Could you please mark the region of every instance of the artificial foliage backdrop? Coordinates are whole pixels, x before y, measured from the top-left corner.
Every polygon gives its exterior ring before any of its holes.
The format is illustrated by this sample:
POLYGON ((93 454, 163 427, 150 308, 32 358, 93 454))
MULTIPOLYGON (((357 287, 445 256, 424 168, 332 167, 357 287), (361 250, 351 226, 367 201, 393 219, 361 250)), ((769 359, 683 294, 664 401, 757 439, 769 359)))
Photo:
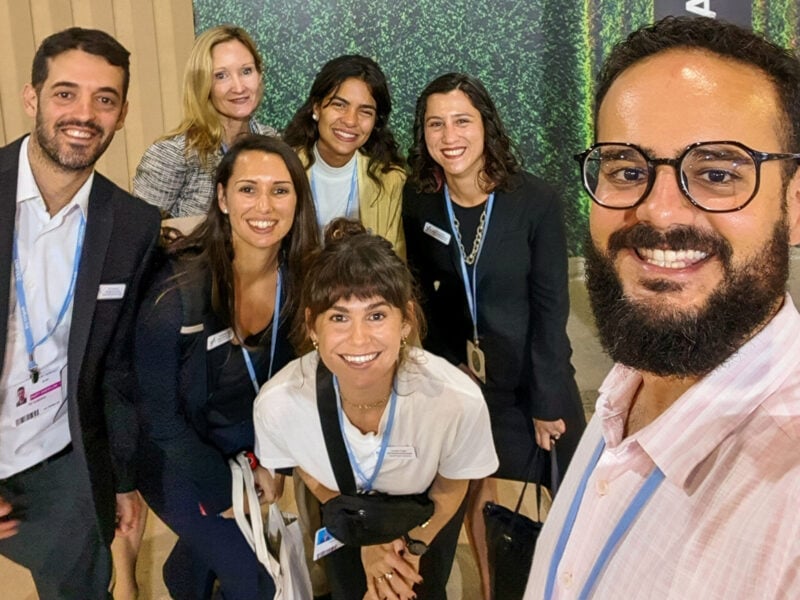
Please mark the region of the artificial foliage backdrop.
MULTIPOLYGON (((614 43, 658 15, 658 0, 405 0, 194 0, 196 32, 226 22, 246 27, 258 44, 267 65, 265 97, 258 114, 261 121, 282 130, 307 95, 314 75, 327 60, 348 52, 372 56, 387 74, 393 99, 392 127, 404 153, 409 149, 416 96, 429 81, 446 71, 464 71, 481 79, 492 95, 527 169, 548 181, 563 195, 571 254, 581 254, 589 200, 582 191, 576 164, 571 156, 591 144, 593 80, 601 62, 614 43)), ((724 5, 726 18, 740 22, 752 20, 752 26, 783 45, 796 47, 798 35, 798 0, 715 0, 681 3, 694 6, 695 11, 724 5)))

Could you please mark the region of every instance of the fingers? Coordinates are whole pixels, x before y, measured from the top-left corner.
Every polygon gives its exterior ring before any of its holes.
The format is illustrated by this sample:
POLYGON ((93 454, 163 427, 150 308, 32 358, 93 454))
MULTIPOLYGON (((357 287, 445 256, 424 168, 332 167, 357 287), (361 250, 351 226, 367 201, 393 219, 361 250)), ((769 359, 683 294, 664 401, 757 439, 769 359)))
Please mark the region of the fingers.
POLYGON ((19 524, 19 520, 7 517, 12 513, 12 506, 0 497, 0 539, 8 538, 14 535, 18 532, 19 524))
POLYGON ((534 419, 535 438, 538 445, 545 450, 549 451, 552 448, 551 439, 557 441, 560 437, 560 435, 566 432, 566 427, 564 421, 560 419, 553 421, 546 421, 534 419))
POLYGON ((413 586, 423 580, 418 572, 418 565, 407 560, 400 554, 405 552, 405 546, 402 540, 396 540, 388 544, 362 547, 362 560, 368 585, 368 591, 367 598, 410 600, 415 597, 413 586))
POLYGON ((536 442, 540 447, 546 451, 549 451, 551 448, 551 437, 548 435, 541 435, 537 432, 536 438, 536 442))

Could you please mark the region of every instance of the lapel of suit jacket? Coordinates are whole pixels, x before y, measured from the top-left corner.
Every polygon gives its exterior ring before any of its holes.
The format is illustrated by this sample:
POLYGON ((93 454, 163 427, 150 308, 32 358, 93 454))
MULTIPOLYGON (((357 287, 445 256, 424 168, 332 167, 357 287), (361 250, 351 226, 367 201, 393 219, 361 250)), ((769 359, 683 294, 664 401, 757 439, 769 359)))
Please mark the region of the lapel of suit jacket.
POLYGON ((4 363, 7 338, 7 329, 9 305, 9 298, 12 275, 12 256, 13 238, 15 222, 18 161, 21 139, 3 149, 0 159, 0 318, 2 322, 0 326, 0 370, 4 363))
POLYGON ((68 352, 68 385, 70 396, 77 399, 77 388, 80 371, 93 320, 99 287, 112 229, 114 216, 111 201, 111 197, 114 192, 112 185, 100 175, 96 173, 90 194, 85 237, 76 285, 70 329, 68 352))
POLYGON ((507 230, 512 229, 516 226, 522 224, 515 223, 517 216, 508 210, 504 192, 498 191, 495 195, 492 212, 489 221, 489 227, 485 229, 482 249, 478 263, 477 272, 476 288, 480 288, 481 281, 494 263, 503 260, 517 261, 518 257, 509 256, 503 257, 500 252, 503 239, 507 230))

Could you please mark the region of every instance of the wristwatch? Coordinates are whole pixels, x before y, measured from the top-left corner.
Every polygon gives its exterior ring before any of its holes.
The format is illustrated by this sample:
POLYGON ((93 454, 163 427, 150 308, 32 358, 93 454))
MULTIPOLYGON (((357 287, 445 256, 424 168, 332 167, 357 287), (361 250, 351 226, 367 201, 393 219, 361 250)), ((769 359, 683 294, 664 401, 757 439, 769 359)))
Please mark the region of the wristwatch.
POLYGON ((429 547, 425 542, 416 539, 410 538, 407 533, 403 535, 403 539, 410 554, 417 556, 422 556, 428 551, 429 547))

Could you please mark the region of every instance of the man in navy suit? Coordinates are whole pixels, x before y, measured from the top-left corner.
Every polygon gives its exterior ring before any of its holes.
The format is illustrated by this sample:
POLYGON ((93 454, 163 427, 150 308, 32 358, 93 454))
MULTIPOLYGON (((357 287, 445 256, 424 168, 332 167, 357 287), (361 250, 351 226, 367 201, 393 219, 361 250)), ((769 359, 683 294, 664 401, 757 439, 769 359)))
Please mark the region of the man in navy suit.
MULTIPOLYGON (((155 209, 137 200, 94 171, 94 165, 125 121, 129 75, 129 53, 115 39, 102 31, 71 28, 46 38, 34 57, 31 81, 22 91, 26 112, 36 120, 32 134, 0 149, 0 553, 31 570, 40 598, 107 598, 111 569, 109 546, 116 526, 123 534, 132 527, 141 508, 134 487, 132 464, 137 428, 131 392, 135 385, 130 362, 132 330, 140 286, 158 238, 159 216, 155 209), (22 405, 16 401, 21 387, 28 400, 22 405)), ((8 594, 0 581, 0 597, 8 594)))

